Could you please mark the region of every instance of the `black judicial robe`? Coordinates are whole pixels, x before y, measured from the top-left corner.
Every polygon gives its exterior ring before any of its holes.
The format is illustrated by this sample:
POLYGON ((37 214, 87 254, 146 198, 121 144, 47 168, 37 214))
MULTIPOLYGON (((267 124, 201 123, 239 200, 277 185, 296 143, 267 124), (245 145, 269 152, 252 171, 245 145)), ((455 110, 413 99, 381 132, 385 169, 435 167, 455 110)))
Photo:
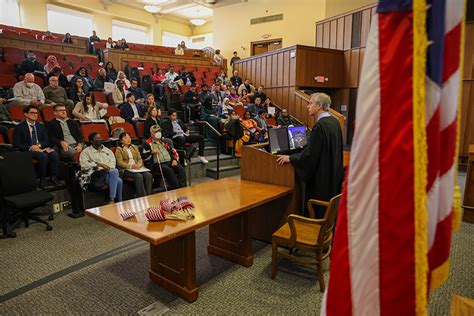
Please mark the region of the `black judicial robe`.
MULTIPOLYGON (((314 126, 307 145, 302 152, 290 156, 290 160, 298 176, 305 184, 305 211, 307 208, 307 200, 314 199, 328 201, 334 196, 339 194, 342 188, 343 174, 343 148, 342 131, 338 120, 331 116, 321 118, 314 126)), ((325 208, 317 208, 316 218, 321 217, 324 213, 325 208)))

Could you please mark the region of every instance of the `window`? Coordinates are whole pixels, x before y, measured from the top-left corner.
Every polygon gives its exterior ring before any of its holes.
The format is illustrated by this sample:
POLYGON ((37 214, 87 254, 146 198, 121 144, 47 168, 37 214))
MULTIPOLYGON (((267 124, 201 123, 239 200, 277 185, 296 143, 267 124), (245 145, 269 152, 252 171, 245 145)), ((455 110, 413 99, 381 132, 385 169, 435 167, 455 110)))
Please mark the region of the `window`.
POLYGON ((47 10, 48 30, 55 33, 60 33, 62 34, 69 33, 72 35, 76 35, 80 36, 87 37, 91 36, 93 29, 93 15, 69 9, 53 5, 47 4, 47 10))
POLYGON ((167 32, 163 32, 162 35, 162 46, 172 47, 176 47, 181 41, 185 41, 187 46, 188 44, 189 38, 186 36, 181 35, 173 33, 167 32))
POLYGON ((20 27, 20 12, 19 7, 18 0, 3 0, 1 3, 2 10, 0 10, 0 24, 4 24, 12 26, 20 27))
POLYGON ((150 43, 147 34, 147 27, 142 26, 121 21, 117 20, 112 20, 112 39, 116 40, 124 38, 128 42, 138 43, 142 44, 146 44, 150 43))

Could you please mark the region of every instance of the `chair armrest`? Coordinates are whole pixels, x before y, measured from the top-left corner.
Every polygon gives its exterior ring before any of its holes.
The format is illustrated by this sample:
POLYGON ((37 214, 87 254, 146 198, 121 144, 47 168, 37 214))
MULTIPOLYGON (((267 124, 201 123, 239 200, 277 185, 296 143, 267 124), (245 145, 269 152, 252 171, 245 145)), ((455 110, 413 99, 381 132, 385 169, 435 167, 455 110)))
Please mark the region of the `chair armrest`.
POLYGON ((318 200, 314 199, 309 199, 311 200, 308 200, 307 204, 310 217, 314 219, 315 217, 314 205, 322 206, 326 207, 329 206, 329 202, 327 201, 318 200))
POLYGON ((291 233, 289 243, 289 247, 292 248, 295 246, 297 238, 297 231, 295 225, 295 221, 317 225, 321 225, 326 221, 323 219, 316 219, 305 217, 298 215, 294 214, 290 214, 287 219, 288 219, 288 223, 290 230, 291 233))

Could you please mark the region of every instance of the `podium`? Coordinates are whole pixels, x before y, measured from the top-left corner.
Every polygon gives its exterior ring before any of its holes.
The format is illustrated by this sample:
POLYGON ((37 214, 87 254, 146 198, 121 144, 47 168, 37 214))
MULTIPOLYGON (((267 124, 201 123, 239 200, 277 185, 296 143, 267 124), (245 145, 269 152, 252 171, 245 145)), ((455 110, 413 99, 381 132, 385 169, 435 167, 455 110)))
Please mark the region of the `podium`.
POLYGON ((271 236, 276 230, 286 222, 288 215, 293 213, 302 214, 303 206, 303 195, 300 181, 296 180, 296 175, 292 164, 287 164, 280 166, 277 162, 277 156, 262 150, 269 143, 253 144, 242 147, 242 157, 240 162, 241 170, 241 179, 268 184, 278 185, 293 188, 293 192, 291 194, 255 208, 248 214, 249 230, 251 238, 271 243, 271 236))

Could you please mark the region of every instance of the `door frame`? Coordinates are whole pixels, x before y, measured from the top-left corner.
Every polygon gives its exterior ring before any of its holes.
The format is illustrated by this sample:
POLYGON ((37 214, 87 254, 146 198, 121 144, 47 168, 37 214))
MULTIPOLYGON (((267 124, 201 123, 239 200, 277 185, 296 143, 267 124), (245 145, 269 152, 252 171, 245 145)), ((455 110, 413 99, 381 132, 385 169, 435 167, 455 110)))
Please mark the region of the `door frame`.
POLYGON ((250 43, 251 51, 251 56, 254 56, 254 45, 263 44, 269 44, 276 41, 280 41, 280 42, 283 48, 283 43, 282 38, 276 38, 274 39, 269 39, 258 41, 254 41, 250 43))

